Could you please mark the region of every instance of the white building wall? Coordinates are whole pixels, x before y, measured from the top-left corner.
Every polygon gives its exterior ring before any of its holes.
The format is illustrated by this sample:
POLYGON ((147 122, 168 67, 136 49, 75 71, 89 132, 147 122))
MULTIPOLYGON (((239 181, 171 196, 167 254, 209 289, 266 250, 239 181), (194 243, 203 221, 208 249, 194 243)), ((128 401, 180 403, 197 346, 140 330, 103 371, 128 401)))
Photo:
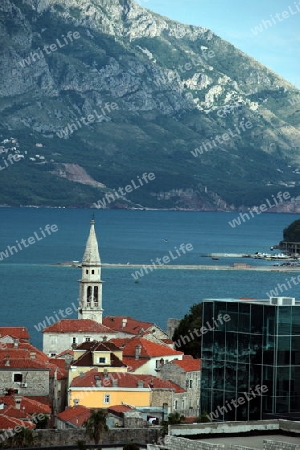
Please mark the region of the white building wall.
POLYGON ((107 337, 108 339, 115 338, 117 334, 110 333, 112 334, 89 332, 79 332, 65 333, 43 332, 43 352, 50 356, 58 354, 68 349, 71 349, 73 344, 73 339, 76 339, 76 345, 80 344, 84 342, 88 339, 91 341, 95 340, 98 341, 102 341, 104 337, 107 337))

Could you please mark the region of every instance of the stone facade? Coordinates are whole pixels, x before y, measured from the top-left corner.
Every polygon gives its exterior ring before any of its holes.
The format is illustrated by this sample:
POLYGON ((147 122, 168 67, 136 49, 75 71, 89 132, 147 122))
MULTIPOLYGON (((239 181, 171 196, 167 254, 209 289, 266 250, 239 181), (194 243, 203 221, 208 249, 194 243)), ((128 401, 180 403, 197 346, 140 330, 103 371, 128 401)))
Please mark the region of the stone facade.
POLYGON ((168 389, 157 389, 153 388, 152 391, 151 406, 154 407, 163 407, 163 405, 167 405, 168 410, 168 414, 169 413, 173 412, 173 409, 172 409, 174 401, 173 400, 175 395, 174 390, 168 389))
POLYGON ((170 380, 185 389, 186 393, 175 393, 173 399, 172 411, 177 412, 186 416, 192 416, 200 414, 199 413, 200 387, 201 371, 186 371, 177 365, 171 362, 163 365, 160 372, 162 378, 166 380, 170 380))
POLYGON ((0 391, 1 395, 5 395, 5 390, 12 388, 18 391, 18 394, 25 396, 45 396, 49 395, 49 369, 28 369, 22 370, 8 367, 6 368, 0 368, 0 384, 1 388, 0 391), (23 381, 14 381, 14 379, 18 379, 23 381))

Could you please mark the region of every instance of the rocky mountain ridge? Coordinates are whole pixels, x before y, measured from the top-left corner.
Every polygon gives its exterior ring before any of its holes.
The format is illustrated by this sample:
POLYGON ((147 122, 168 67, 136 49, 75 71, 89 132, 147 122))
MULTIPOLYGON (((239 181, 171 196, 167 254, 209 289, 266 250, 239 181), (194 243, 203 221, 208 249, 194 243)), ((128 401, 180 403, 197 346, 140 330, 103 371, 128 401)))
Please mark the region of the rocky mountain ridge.
POLYGON ((149 172, 155 173, 155 180, 129 193, 118 201, 118 207, 141 207, 213 210, 232 210, 246 208, 283 189, 290 190, 293 197, 299 194, 299 161, 300 109, 296 101, 300 92, 290 84, 205 28, 183 25, 160 16, 129 0, 3 0, 0 6, 1 60, 0 110, 2 119, 0 127, 1 140, 11 136, 17 138, 28 155, 21 163, 2 171, 0 202, 8 204, 27 204, 90 207, 102 196, 149 172), (77 176, 62 167, 76 167, 77 176))

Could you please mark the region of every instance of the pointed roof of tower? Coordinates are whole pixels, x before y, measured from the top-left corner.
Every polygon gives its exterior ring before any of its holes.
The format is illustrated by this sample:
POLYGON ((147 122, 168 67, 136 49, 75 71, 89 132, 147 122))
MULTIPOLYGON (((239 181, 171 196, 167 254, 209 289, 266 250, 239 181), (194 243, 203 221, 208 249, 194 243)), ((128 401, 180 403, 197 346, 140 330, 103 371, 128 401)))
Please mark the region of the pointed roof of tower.
POLYGON ((94 227, 95 221, 91 219, 91 224, 90 233, 87 242, 82 262, 83 265, 100 265, 101 263, 98 247, 98 244, 96 235, 94 227))

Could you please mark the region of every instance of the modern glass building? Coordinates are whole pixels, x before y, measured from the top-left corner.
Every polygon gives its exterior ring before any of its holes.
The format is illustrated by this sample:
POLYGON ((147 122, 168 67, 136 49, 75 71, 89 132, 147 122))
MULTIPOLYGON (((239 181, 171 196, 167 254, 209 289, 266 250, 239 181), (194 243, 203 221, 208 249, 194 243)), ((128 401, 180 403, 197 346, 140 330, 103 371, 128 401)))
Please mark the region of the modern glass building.
POLYGON ((202 338, 202 367, 200 400, 201 408, 201 414, 206 413, 213 420, 221 421, 248 420, 254 420, 263 419, 265 414, 288 413, 300 412, 300 302, 296 302, 293 298, 276 297, 268 300, 218 299, 203 299, 203 312, 202 319, 203 323, 202 338))

